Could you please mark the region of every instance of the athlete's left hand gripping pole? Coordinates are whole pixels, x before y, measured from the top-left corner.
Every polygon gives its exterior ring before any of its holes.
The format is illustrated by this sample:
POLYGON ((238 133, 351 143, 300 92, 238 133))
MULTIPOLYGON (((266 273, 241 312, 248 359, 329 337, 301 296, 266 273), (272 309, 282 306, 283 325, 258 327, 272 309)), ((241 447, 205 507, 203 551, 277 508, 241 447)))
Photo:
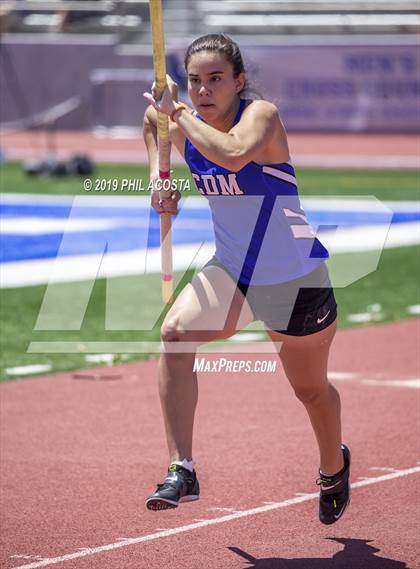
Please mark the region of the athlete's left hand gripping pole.
MULTIPOLYGON (((150 14, 152 33, 154 70, 155 74, 155 85, 159 99, 162 94, 166 86, 166 70, 164 36, 163 17, 161 0, 149 0, 150 14)), ((172 303, 173 287, 172 250, 171 221, 171 214, 163 212, 160 216, 161 254, 162 294, 164 303, 168 304, 172 303)), ((168 115, 158 112, 158 122, 157 126, 158 138, 158 152, 159 176, 161 184, 166 180, 170 180, 170 158, 171 144, 169 140, 168 115)), ((170 197, 171 193, 170 189, 166 190, 160 190, 159 197, 162 199, 170 197)))

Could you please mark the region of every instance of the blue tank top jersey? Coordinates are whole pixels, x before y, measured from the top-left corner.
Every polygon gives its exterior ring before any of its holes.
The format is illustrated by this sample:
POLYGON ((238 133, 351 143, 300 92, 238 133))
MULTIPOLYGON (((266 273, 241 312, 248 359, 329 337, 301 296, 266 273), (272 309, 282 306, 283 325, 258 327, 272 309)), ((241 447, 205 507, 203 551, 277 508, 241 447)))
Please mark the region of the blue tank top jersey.
MULTIPOLYGON (((230 171, 208 160, 186 139, 184 156, 199 192, 206 197, 210 205, 214 227, 216 249, 215 257, 239 282, 249 285, 268 285, 282 283, 303 276, 316 269, 328 256, 328 252, 316 237, 312 228, 308 222, 300 203, 294 169, 290 162, 266 165, 250 162, 237 172, 230 171)), ((247 101, 241 98, 239 109, 234 124, 239 121, 247 101)))

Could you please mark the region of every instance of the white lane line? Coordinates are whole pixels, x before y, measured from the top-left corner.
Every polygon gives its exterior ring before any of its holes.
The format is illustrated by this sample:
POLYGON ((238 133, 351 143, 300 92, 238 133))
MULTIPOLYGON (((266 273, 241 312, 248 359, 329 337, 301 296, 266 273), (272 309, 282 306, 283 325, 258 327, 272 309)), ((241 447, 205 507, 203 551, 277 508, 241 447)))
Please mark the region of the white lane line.
POLYGON ((23 555, 12 555, 11 558, 14 558, 21 559, 19 558, 31 560, 43 560, 44 558, 39 556, 31 555, 25 555, 21 554, 23 555))
POLYGON ((370 313, 367 312, 363 313, 359 313, 349 314, 346 319, 350 322, 359 323, 363 323, 372 321, 372 316, 370 313))
POLYGON ((378 470, 386 472, 396 472, 397 470, 397 469, 390 467, 370 467, 369 470, 378 470))
POLYGON ((412 305, 407 307, 407 309, 406 309, 409 314, 415 315, 419 315, 420 313, 420 304, 416 304, 418 305, 412 305))
POLYGON ((85 356, 85 360, 88 362, 93 363, 104 363, 111 364, 113 363, 115 358, 115 354, 113 353, 109 353, 105 354, 89 354, 85 356))
MULTIPOLYGON (((2 235, 15 234, 29 236, 34 236, 63 233, 67 232, 71 233, 97 231, 105 231, 114 229, 124 225, 140 227, 140 220, 135 219, 117 218, 108 219, 88 218, 79 219, 48 217, 23 217, 1 219, 1 227, 2 235)), ((143 220, 142 227, 148 227, 148 220, 143 220)))
POLYGON ((353 380, 359 384, 366 385, 374 385, 390 387, 400 387, 416 389, 420 389, 420 378, 408 378, 404 379, 394 378, 393 379, 369 378, 360 379, 360 373, 340 372, 329 372, 328 375, 329 380, 336 381, 349 381, 353 380))
POLYGON ((374 322, 383 320, 385 316, 382 310, 382 305, 377 303, 378 304, 372 304, 367 306, 367 311, 363 313, 349 314, 347 319, 352 322, 360 323, 373 321, 374 322))
POLYGON ((46 559, 42 557, 34 555, 14 555, 10 557, 13 558, 20 558, 28 560, 32 560, 43 561, 46 559))
POLYGON ((397 380, 399 379, 393 380, 386 380, 370 379, 366 379, 361 381, 362 384, 373 385, 378 385, 390 387, 402 387, 416 389, 420 389, 420 378, 409 378, 411 379, 397 380))
POLYGON ((149 208, 150 204, 150 197, 133 195, 128 196, 114 195, 65 195, 43 194, 27 194, 3 193, 0 197, 0 204, 11 204, 38 205, 42 204, 55 205, 72 206, 74 202, 88 206, 102 207, 106 208, 119 207, 132 207, 132 206, 149 208))
POLYGON ((334 254, 364 251, 381 251, 385 248, 401 247, 411 245, 416 245, 420 243, 420 222, 416 221, 400 223, 390 225, 385 223, 382 224, 347 227, 340 226, 338 231, 326 231, 322 233, 320 237, 322 242, 330 252, 331 255, 334 254))
MULTIPOLYGON (((150 197, 138 195, 76 195, 32 194, 18 194, 5 192, 0 195, 0 204, 25 205, 38 205, 42 204, 53 205, 72 206, 74 202, 91 207, 106 208, 133 208, 133 203, 136 208, 150 209, 150 197)), ((302 197, 301 201, 304 209, 314 211, 344 211, 352 213, 357 212, 369 212, 376 213, 385 211, 383 206, 396 213, 416 213, 420 211, 420 200, 379 200, 372 196, 362 196, 358 198, 343 196, 331 196, 321 195, 310 197, 302 197)), ((194 209, 208 209, 208 202, 198 195, 183 196, 182 207, 194 209)))
POLYGON ((33 364, 35 365, 18 366, 10 368, 5 368, 5 373, 8 375, 21 375, 34 374, 46 372, 51 371, 52 367, 50 364, 33 364))
POLYGON ((339 372, 329 371, 328 374, 328 378, 331 380, 340 380, 338 381, 344 380, 348 380, 357 379, 359 375, 358 373, 348 372, 339 372))
MULTIPOLYGON (((228 515, 213 519, 204 520, 187 525, 156 532, 152 534, 117 542, 94 548, 89 548, 55 558, 46 558, 39 562, 14 567, 13 569, 36 569, 74 559, 97 554, 140 543, 171 536, 201 528, 220 524, 242 518, 298 504, 310 500, 317 499, 319 494, 318 493, 307 494, 301 495, 281 502, 267 503, 266 505, 242 511, 238 511, 228 515)), ((399 470, 395 472, 372 478, 361 480, 351 485, 353 489, 394 479, 406 476, 420 472, 420 465, 403 470, 399 470)))

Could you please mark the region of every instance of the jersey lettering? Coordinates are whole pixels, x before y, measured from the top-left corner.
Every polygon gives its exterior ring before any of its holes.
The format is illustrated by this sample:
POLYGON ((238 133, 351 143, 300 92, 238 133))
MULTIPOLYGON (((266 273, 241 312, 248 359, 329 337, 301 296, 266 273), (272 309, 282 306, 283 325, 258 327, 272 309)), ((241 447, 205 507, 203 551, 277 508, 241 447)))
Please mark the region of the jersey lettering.
POLYGON ((192 176, 199 192, 204 195, 243 195, 244 193, 240 188, 236 178, 236 173, 222 174, 218 174, 215 176, 206 174, 200 175, 192 172, 192 176))

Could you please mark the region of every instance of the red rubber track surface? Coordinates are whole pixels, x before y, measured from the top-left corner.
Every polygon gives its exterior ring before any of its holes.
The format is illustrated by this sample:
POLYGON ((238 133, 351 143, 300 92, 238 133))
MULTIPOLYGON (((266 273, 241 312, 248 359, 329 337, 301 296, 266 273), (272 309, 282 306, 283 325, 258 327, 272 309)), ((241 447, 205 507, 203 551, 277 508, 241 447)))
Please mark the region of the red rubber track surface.
MULTIPOLYGON (((1 386, 1 518, 2 532, 1 567, 5 569, 35 564, 39 559, 58 558, 89 548, 118 543, 119 538, 135 538, 205 520, 217 519, 228 514, 295 498, 297 493, 316 493, 317 453, 315 440, 302 405, 296 400, 280 366, 275 374, 199 374, 200 396, 196 419, 194 458, 202 489, 201 499, 172 511, 149 512, 143 502, 167 469, 167 456, 156 381, 157 362, 153 360, 142 363, 118 366, 122 379, 97 381, 73 378, 71 373, 6 383, 1 386)), ((419 377, 418 347, 420 338, 419 320, 412 319, 401 322, 339 331, 332 348, 330 372, 355 372, 355 377, 335 382, 342 397, 344 436, 353 454, 352 481, 357 484, 365 477, 375 479, 372 484, 354 488, 350 507, 342 519, 333 526, 322 526, 318 520, 316 498, 228 521, 100 552, 93 550, 83 557, 43 563, 61 569, 241 569, 416 569, 419 557, 418 472, 378 481, 378 477, 419 466, 419 389, 393 385, 386 382, 419 377), (381 383, 363 383, 367 379, 378 379, 381 383)), ((230 354, 229 358, 260 359, 265 356, 245 354, 230 354)))

